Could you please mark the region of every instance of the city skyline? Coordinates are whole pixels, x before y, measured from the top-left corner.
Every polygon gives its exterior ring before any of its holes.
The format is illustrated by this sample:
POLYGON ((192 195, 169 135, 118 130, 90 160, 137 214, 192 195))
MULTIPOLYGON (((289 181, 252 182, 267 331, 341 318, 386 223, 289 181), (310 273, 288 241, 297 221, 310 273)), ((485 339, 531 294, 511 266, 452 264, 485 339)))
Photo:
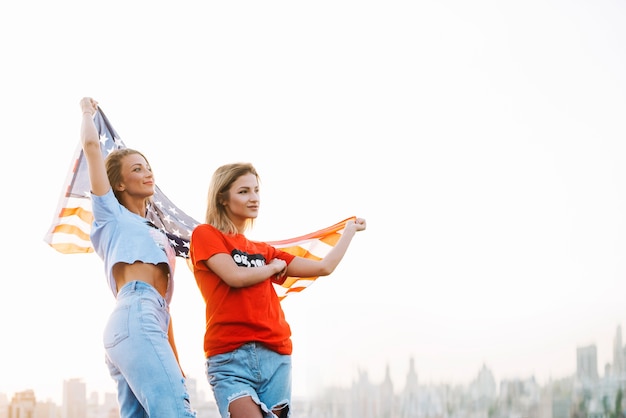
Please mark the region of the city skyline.
MULTIPOLYGON (((600 364, 598 354, 598 345, 594 343, 584 346, 575 347, 576 361, 572 368, 572 373, 553 377, 554 381, 575 377, 582 379, 595 380, 606 377, 605 372, 611 373, 626 374, 626 346, 623 341, 621 324, 616 327, 614 336, 611 344, 613 357, 604 364, 600 364)), ((476 368, 475 376, 468 381, 462 382, 431 381, 421 382, 419 370, 415 369, 415 358, 409 357, 404 372, 405 381, 399 381, 391 377, 389 365, 384 365, 384 377, 377 380, 371 380, 369 370, 365 368, 360 368, 354 371, 353 378, 349 385, 338 388, 346 389, 355 384, 364 376, 374 384, 381 384, 389 378, 396 393, 403 391, 412 374, 415 374, 419 385, 434 385, 469 386, 478 379, 486 369, 494 378, 497 388, 499 383, 511 380, 536 379, 534 375, 512 376, 496 379, 497 370, 493 370, 487 361, 476 368)), ((57 399, 50 397, 37 401, 52 401, 59 405, 61 404, 62 392, 68 382, 77 381, 84 385, 89 398, 96 392, 101 401, 110 396, 115 396, 115 391, 89 390, 89 384, 81 376, 62 379, 59 396, 57 399)), ((209 385, 197 378, 188 376, 189 382, 194 398, 204 403, 214 403, 213 396, 209 385)), ((314 398, 330 387, 319 388, 320 393, 300 394, 296 397, 304 399, 314 398)), ((5 394, 9 400, 13 394, 32 390, 36 393, 31 387, 7 393, 0 392, 0 395, 5 394)), ((551 382, 540 382, 545 385, 551 382)))
MULTIPOLYGON (((615 365, 602 380, 593 369, 597 358, 595 346, 577 348, 577 374, 573 376, 549 382, 546 386, 538 384, 534 378, 510 379, 497 384, 491 370, 484 366, 470 383, 464 386, 420 384, 411 358, 404 388, 396 389, 387 374, 383 382, 370 382, 366 372, 361 371, 357 380, 348 388, 329 387, 308 399, 293 398, 293 410, 298 416, 307 417, 322 416, 348 418, 360 418, 364 417, 391 418, 397 416, 434 418, 443 416, 452 418, 470 415, 525 416, 540 418, 568 418, 574 416, 595 416, 622 412, 623 384, 626 379, 626 370, 623 366, 626 348, 621 344, 621 330, 619 326, 614 341, 615 365)), ((64 418, 85 418, 111 417, 116 415, 117 407, 114 394, 107 393, 101 401, 96 393, 87 395, 85 383, 78 379, 72 379, 63 383, 63 403, 60 407, 50 401, 44 402, 36 401, 34 392, 30 390, 18 393, 8 402, 6 395, 0 392, 0 411, 8 404, 9 416, 52 416, 60 412, 64 418)), ((199 399, 194 380, 189 380, 190 399, 199 417, 207 418, 218 417, 219 413, 215 404, 199 399)))

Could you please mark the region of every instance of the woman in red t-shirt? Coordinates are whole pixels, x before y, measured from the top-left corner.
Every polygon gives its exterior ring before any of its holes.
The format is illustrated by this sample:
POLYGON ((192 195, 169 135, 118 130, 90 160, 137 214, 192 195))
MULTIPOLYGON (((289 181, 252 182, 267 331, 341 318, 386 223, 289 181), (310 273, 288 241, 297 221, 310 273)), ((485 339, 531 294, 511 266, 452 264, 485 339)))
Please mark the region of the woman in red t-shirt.
POLYGON ((290 417, 291 389, 291 357, 292 351, 291 332, 272 282, 281 283, 287 276, 296 277, 326 276, 332 273, 343 257, 355 233, 366 229, 366 221, 360 218, 348 221, 339 241, 322 260, 313 260, 292 255, 263 242, 249 241, 243 233, 252 226, 260 207, 259 175, 250 163, 234 163, 219 167, 213 174, 209 188, 205 223, 195 228, 191 238, 190 257, 196 281, 206 305, 206 330, 204 341, 207 375, 222 417, 240 418, 265 417, 290 417))

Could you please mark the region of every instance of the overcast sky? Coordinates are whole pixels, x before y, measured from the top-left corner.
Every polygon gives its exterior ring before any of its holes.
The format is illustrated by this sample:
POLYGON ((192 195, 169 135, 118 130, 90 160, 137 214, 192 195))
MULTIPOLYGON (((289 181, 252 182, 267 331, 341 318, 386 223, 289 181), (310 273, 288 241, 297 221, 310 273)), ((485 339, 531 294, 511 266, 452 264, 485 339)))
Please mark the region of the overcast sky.
MULTIPOLYGON (((612 359, 613 336, 626 319, 626 122, 626 4, 622 1, 472 1, 160 2, 33 1, 0 5, 0 114, 5 154, 0 174, 4 196, 0 208, 5 223, 0 252, 5 269, 1 313, 0 393, 34 389, 38 399, 60 401, 63 379, 83 377, 89 390, 115 391, 103 360, 101 334, 114 302, 106 283, 101 260, 95 255, 62 255, 42 241, 52 221, 79 137, 81 97, 94 96, 126 144, 147 154, 160 189, 184 211, 202 222, 210 174, 222 163, 252 161, 261 174, 262 207, 251 239, 280 240, 312 232, 353 215, 367 218, 368 229, 356 237, 336 272, 283 302, 294 340, 294 395, 308 395, 327 385, 347 386, 366 370, 372 383, 381 383, 388 365, 396 390, 401 390, 412 358, 421 383, 469 383, 485 364, 497 379, 534 377, 541 383, 575 373, 577 346, 597 344, 600 374, 612 359)), ((181 258, 177 266, 176 289, 171 307, 182 366, 208 392, 202 355, 204 310, 192 275, 181 258)))

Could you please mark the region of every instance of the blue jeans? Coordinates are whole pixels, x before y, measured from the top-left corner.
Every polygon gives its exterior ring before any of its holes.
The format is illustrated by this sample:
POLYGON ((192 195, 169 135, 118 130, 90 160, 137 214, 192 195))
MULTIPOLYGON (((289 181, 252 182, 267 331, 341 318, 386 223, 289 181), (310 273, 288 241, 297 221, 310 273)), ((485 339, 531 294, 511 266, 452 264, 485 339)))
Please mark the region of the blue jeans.
POLYGON ((106 363, 110 373, 117 385, 117 392, 121 418, 187 418, 197 416, 191 408, 184 378, 169 342, 167 333, 170 319, 167 303, 155 288, 144 282, 133 281, 126 284, 118 293, 116 305, 107 322, 103 336, 106 363))
POLYGON ((276 417, 271 411, 278 408, 288 408, 290 417, 292 373, 291 356, 279 354, 266 348, 262 344, 250 342, 230 352, 209 357, 206 361, 206 374, 213 391, 216 402, 222 418, 229 418, 229 403, 244 396, 250 396, 254 402, 259 405, 265 417, 276 417))

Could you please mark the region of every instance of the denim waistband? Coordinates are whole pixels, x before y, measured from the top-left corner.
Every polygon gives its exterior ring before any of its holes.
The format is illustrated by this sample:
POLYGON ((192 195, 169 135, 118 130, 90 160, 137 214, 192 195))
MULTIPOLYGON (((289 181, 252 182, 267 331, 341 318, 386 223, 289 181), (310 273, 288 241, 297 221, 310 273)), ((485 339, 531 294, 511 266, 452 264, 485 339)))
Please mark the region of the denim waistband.
POLYGON ((120 289, 118 293, 118 297, 139 291, 150 291, 154 293, 154 295, 160 298, 163 298, 155 288, 151 285, 145 282, 138 280, 134 280, 127 283, 120 289))

